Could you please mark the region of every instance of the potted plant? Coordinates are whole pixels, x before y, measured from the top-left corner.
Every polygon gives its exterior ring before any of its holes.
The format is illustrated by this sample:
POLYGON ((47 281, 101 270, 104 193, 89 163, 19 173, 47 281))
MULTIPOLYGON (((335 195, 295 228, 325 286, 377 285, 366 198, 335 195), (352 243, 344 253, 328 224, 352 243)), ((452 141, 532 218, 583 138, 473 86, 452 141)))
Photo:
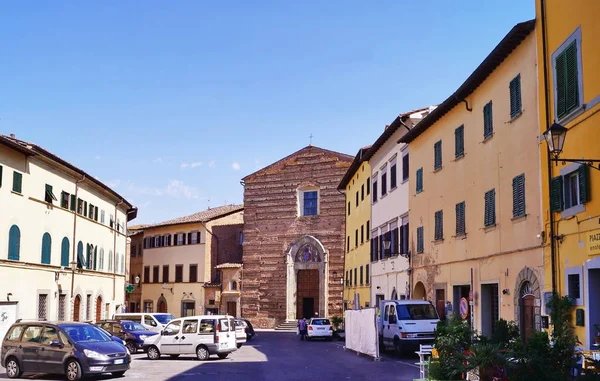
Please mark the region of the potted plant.
POLYGON ((333 326, 334 330, 334 335, 335 335, 340 338, 344 338, 344 330, 340 328, 343 322, 342 318, 338 316, 335 316, 331 318, 331 322, 333 326))

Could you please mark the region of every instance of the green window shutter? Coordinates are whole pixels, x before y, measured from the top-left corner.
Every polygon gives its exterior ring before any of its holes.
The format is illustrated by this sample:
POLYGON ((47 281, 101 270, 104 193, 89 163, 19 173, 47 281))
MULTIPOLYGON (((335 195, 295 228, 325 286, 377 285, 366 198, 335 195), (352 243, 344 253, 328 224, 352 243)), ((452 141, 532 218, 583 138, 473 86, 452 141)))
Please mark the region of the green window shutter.
POLYGON ((42 240, 42 246, 41 263, 44 264, 51 264, 51 237, 49 233, 44 233, 42 240))
POLYGON ((511 118, 513 118, 520 114, 522 109, 521 98, 521 87, 520 74, 511 80, 509 88, 510 88, 510 106, 511 118))
POLYGON ((76 209, 76 197, 75 195, 71 195, 70 198, 70 209, 71 211, 75 211, 76 209))
POLYGON ((3 168, 4 167, 0 166, 0 188, 2 185, 2 178, 3 168))
POLYGON ((455 158, 459 158, 463 156, 464 154, 464 125, 461 125, 461 126, 455 129, 455 158))
POLYGON ((98 221, 98 207, 95 207, 94 210, 94 220, 97 221, 98 221))
POLYGON ((525 174, 520 175, 515 177, 512 182, 513 190, 513 218, 525 216, 526 212, 525 199, 525 174))
POLYGON ((84 268, 86 267, 86 263, 85 258, 83 252, 83 244, 80 240, 77 247, 77 267, 80 268, 84 268))
POLYGON ((559 212, 563 210, 563 177, 561 176, 551 178, 550 188, 551 212, 559 212))
POLYGON ((423 191, 423 169, 421 168, 416 171, 416 193, 419 193, 423 191))
POLYGON ((463 202, 456 204, 456 235, 459 236, 463 235, 466 233, 465 214, 465 203, 463 200, 463 202))
POLYGON ((66 237, 64 237, 61 244, 61 266, 65 267, 69 266, 69 248, 70 250, 69 239, 66 237))
POLYGON ((485 193, 485 203, 484 222, 484 226, 488 227, 495 225, 496 221, 495 220, 495 188, 485 193))
POLYGON ((88 205, 87 201, 84 201, 83 204, 83 214, 86 218, 87 216, 87 211, 88 205))
POLYGON ((591 194, 589 184, 589 169, 587 165, 581 165, 578 169, 579 194, 581 204, 587 203, 590 199, 591 194))
POLYGON ((554 62, 556 78, 556 111, 557 119, 560 119, 579 107, 578 68, 577 42, 575 39, 566 49, 557 56, 554 62))
POLYGON ((12 190, 17 193, 22 193, 22 174, 18 172, 14 171, 13 174, 13 188, 12 190))
POLYGON ((440 169, 442 166, 442 140, 438 141, 434 144, 434 169, 440 169))
POLYGON ((493 134, 493 121, 492 100, 485 105, 483 110, 484 128, 484 138, 488 138, 492 136, 493 134))
POLYGON ((566 52, 564 51, 556 57, 554 65, 555 69, 555 76, 556 82, 555 86, 556 90, 556 111, 557 119, 561 119, 563 117, 567 114, 566 109, 566 78, 565 74, 566 70, 566 52))
POLYGON ((418 227, 417 230, 417 253, 423 253, 424 249, 424 234, 423 227, 418 227))
POLYGON ((20 240, 21 236, 20 234, 20 230, 17 225, 12 225, 9 230, 8 253, 8 260, 20 260, 20 240))
POLYGON ((443 211, 439 211, 435 212, 435 240, 442 240, 443 238, 443 211))
POLYGON ((93 269, 96 270, 98 269, 98 254, 97 245, 94 249, 93 262, 93 269))

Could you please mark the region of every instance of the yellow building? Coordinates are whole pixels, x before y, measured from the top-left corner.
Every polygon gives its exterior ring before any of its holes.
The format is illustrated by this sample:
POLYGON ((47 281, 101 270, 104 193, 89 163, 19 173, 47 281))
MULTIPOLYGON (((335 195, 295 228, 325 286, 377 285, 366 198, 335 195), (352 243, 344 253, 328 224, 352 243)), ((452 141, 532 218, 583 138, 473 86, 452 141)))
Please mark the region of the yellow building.
POLYGON ((568 131, 561 154, 559 144, 555 145, 557 151, 551 154, 548 145, 543 141, 539 142, 542 161, 542 184, 545 248, 545 295, 550 295, 553 290, 563 295, 570 295, 576 306, 576 334, 584 346, 591 347, 598 331, 593 324, 600 324, 600 202, 600 178, 598 163, 582 163, 575 159, 600 160, 600 147, 598 143, 600 123, 600 50, 597 45, 600 38, 600 2, 593 0, 582 0, 571 2, 536 0, 536 7, 538 54, 540 136, 552 125, 557 133, 564 127, 568 131), (555 158, 557 153, 560 161, 554 163, 548 158, 555 158))
POLYGON ((344 276, 344 303, 345 309, 352 309, 370 306, 370 225, 371 207, 370 198, 371 188, 370 179, 371 171, 368 161, 363 160, 368 147, 363 147, 359 151, 339 185, 337 189, 346 193, 346 231, 344 276))
POLYGON ((537 85, 535 19, 516 25, 454 93, 399 140, 400 143, 408 143, 411 157, 409 207, 410 212, 411 256, 413 298, 430 300, 435 304, 441 317, 446 315, 446 303, 451 302, 453 312, 470 321, 475 329, 488 337, 492 334, 495 321, 501 318, 518 322, 523 336, 528 337, 534 329, 541 329, 540 306, 544 280, 542 243, 540 237, 542 229, 540 201, 540 164, 538 144, 537 85))

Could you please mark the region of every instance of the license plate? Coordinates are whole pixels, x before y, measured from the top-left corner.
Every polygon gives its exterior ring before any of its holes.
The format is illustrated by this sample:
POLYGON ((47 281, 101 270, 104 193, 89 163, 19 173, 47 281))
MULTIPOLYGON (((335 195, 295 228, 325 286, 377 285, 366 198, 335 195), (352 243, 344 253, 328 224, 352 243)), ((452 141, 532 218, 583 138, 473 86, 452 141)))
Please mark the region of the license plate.
POLYGON ((122 364, 124 363, 124 359, 118 359, 114 361, 114 364, 122 364))
POLYGON ((325 328, 318 328, 318 330, 323 331, 321 330, 325 330, 325 328))

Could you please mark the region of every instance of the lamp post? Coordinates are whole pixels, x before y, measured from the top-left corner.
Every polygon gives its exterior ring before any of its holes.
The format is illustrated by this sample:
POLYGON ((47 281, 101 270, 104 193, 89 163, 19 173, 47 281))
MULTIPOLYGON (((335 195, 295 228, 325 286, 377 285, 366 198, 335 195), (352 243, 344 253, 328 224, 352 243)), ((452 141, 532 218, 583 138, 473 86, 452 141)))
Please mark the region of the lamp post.
POLYGON ((551 156, 550 160, 555 162, 557 166, 559 162, 565 163, 569 162, 582 164, 600 171, 600 159, 579 159, 559 158, 564 146, 568 129, 557 123, 553 123, 543 134, 547 144, 551 156))

